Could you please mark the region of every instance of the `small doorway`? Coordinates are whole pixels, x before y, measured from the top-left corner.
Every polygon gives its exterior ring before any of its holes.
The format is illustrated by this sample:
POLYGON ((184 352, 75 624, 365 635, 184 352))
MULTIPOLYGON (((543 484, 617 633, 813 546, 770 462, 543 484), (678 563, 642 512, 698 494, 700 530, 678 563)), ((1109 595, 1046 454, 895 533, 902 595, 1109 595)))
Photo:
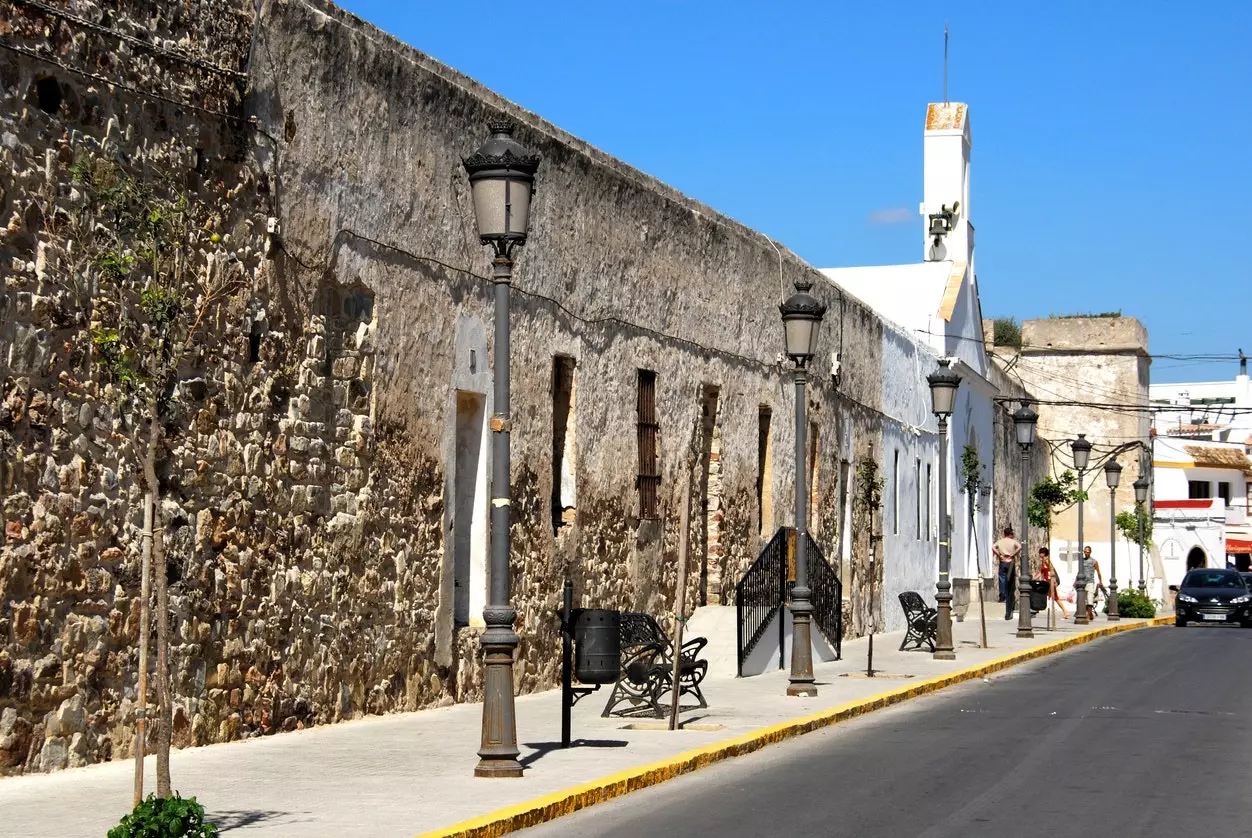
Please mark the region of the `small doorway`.
POLYGON ((1193 547, 1188 554, 1186 562, 1187 570, 1203 568, 1207 566, 1206 555, 1200 547, 1193 547))
POLYGON ((481 579, 485 571, 486 531, 486 459, 483 455, 485 396, 477 393, 457 390, 455 455, 453 479, 453 513, 452 528, 454 604, 453 614, 455 626, 470 625, 470 615, 476 611, 481 612, 485 592, 481 584, 475 586, 471 580, 481 579))
POLYGON ((701 606, 721 603, 722 592, 721 575, 721 524, 723 512, 721 505, 721 448, 718 415, 719 388, 713 385, 704 385, 701 399, 701 461, 699 479, 699 511, 704 531, 700 540, 701 547, 699 593, 698 601, 701 606))

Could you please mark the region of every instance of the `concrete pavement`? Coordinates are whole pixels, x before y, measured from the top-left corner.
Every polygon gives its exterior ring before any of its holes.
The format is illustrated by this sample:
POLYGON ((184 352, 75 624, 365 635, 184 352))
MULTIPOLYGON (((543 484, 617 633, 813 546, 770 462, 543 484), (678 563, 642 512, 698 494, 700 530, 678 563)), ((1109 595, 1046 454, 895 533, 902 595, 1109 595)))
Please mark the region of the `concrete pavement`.
POLYGON ((976 679, 928 697, 668 783, 521 833, 525 838, 633 838, 637 836, 752 838, 759 836, 923 836, 927 838, 1051 838, 1058 835, 1099 836, 1240 835, 1248 830, 1247 776, 1252 725, 1246 706, 1252 690, 1252 632, 1228 626, 1129 632, 984 679, 976 679))
MULTIPOLYGON (((957 661, 936 661, 926 652, 897 652, 901 634, 878 635, 875 645, 876 678, 865 678, 866 639, 844 642, 844 660, 816 666, 820 695, 812 700, 785 697, 786 673, 776 671, 745 680, 710 676, 703 686, 711 708, 683 713, 689 728, 679 732, 640 728, 641 719, 599 718, 607 692, 594 693, 575 708, 573 728, 576 748, 559 749, 559 693, 554 691, 517 699, 518 734, 528 775, 518 780, 473 779, 482 706, 468 705, 363 720, 253 740, 178 751, 172 757, 173 784, 185 795, 195 795, 229 834, 279 836, 410 836, 431 831, 458 835, 453 826, 474 818, 482 829, 461 834, 493 834, 535 822, 854 715, 946 685, 954 677, 977 677, 970 667, 997 668, 1015 663, 1015 656, 1040 654, 1108 627, 1132 629, 1140 620, 1108 625, 1102 617, 1086 628, 1064 623, 1054 632, 1040 630, 1032 641, 1013 636, 1016 624, 988 614, 989 649, 977 649, 977 616, 956 625, 957 661)), ((100 836, 129 809, 132 762, 121 762, 59 772, 0 780, 0 836, 100 836)))

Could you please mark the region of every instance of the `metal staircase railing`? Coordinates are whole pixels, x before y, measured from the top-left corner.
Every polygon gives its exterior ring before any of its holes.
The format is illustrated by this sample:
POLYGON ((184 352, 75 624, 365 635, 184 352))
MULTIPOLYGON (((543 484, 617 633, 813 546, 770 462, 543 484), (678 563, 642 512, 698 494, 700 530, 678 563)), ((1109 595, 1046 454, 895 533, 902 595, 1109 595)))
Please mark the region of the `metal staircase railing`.
MULTIPOLYGON (((780 613, 784 602, 787 570, 787 547, 790 539, 785 529, 779 529, 754 562, 735 585, 735 598, 737 615, 737 674, 742 676, 744 662, 760 641, 774 616, 780 613)), ((782 667, 783 623, 781 619, 777 622, 779 627, 780 668, 782 667)))
MULTIPOLYGON (((738 674, 742 676, 744 663, 762 639, 775 615, 779 615, 789 599, 790 580, 794 573, 794 527, 781 527, 735 586, 737 617, 737 656, 738 674)), ((812 590, 813 621, 835 650, 837 658, 841 658, 841 646, 843 627, 842 600, 842 586, 837 573, 826 560, 818 545, 808 536, 809 585, 812 590)), ((785 668, 785 620, 778 619, 779 669, 785 668)))
POLYGON ((812 591, 813 620, 827 640, 833 645, 837 659, 841 659, 841 646, 843 627, 842 585, 837 573, 826 560, 818 545, 809 536, 808 545, 808 566, 809 584, 812 591))

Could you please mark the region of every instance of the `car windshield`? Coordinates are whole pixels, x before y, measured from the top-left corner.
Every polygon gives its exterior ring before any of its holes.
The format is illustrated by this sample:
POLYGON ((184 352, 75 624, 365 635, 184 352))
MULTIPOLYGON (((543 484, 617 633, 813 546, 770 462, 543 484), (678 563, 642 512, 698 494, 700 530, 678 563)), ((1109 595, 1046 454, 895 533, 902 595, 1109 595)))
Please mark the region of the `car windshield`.
POLYGON ((1183 587, 1196 588, 1244 588, 1245 584, 1242 577, 1237 572, 1228 572, 1215 571, 1213 572, 1193 572, 1188 574, 1183 583, 1183 587))

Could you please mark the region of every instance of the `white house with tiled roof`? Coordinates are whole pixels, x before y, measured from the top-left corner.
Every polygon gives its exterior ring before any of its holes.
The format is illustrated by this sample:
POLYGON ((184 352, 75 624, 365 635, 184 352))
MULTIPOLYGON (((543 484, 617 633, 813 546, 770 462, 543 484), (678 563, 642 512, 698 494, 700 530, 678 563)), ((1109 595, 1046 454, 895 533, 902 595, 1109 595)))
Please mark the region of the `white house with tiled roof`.
MULTIPOLYGON (((823 269, 822 273, 834 284, 858 298, 941 357, 950 358, 963 380, 949 428, 950 450, 949 471, 953 587, 978 577, 980 560, 983 575, 995 572, 989 565, 993 523, 1001 518, 1015 521, 1018 516, 1006 510, 996 517, 992 492, 971 499, 959 491, 961 457, 967 445, 977 450, 985 484, 990 482, 995 444, 994 399, 999 392, 989 379, 989 363, 983 342, 982 317, 974 265, 974 227, 971 221, 970 174, 971 131, 968 106, 961 103, 929 104, 924 135, 923 200, 919 210, 922 222, 922 261, 904 264, 823 269), (974 506, 973 527, 969 526, 969 504, 974 506)), ((890 531, 884 535, 884 551, 905 559, 887 567, 885 573, 905 572, 894 569, 910 563, 913 544, 893 544, 890 531)), ((929 401, 929 394, 889 394, 898 382, 884 376, 884 404, 905 397, 929 401)), ((911 440, 883 438, 884 449, 907 450, 911 440)), ((890 346, 883 346, 884 357, 890 354, 890 346)), ((933 551, 933 544, 921 547, 933 551)))
POLYGON ((1160 555, 1166 583, 1175 584, 1187 568, 1198 566, 1223 567, 1227 561, 1252 568, 1252 533, 1248 513, 1252 490, 1252 461, 1242 444, 1158 436, 1153 444, 1154 516, 1154 542, 1160 555))

